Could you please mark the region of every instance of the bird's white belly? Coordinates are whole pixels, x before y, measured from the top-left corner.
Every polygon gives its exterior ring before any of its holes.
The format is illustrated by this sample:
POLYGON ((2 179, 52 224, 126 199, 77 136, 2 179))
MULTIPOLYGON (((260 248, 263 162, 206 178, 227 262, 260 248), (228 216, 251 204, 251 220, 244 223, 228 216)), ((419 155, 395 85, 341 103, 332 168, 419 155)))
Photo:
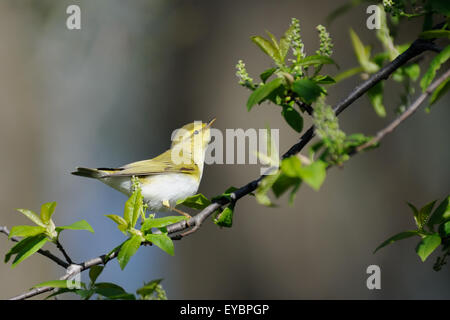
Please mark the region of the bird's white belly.
MULTIPOLYGON (((193 195, 197 192, 200 183, 193 177, 185 174, 173 173, 167 173, 169 174, 164 174, 147 177, 141 184, 142 193, 144 200, 149 206, 150 211, 165 211, 166 208, 162 206, 162 201, 169 201, 171 207, 175 207, 177 201, 193 195)), ((105 178, 103 182, 120 191, 128 195, 131 195, 131 181, 130 177, 117 177, 113 178, 105 178)))

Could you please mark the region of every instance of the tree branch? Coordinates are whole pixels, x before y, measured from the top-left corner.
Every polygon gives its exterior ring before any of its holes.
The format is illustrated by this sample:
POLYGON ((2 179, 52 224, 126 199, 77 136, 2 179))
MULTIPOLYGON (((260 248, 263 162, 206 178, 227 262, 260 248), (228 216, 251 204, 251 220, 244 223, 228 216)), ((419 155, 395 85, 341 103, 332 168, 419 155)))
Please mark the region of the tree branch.
MULTIPOLYGON (((338 115, 365 93, 371 88, 381 81, 386 79, 396 70, 410 60, 416 57, 426 50, 435 51, 436 47, 431 40, 424 40, 420 39, 413 42, 409 48, 395 59, 358 86, 343 100, 333 107, 334 112, 338 115)), ((180 222, 167 226, 168 233, 173 240, 178 240, 198 230, 203 222, 214 212, 232 201, 234 202, 256 190, 260 181, 264 178, 264 174, 258 178, 248 183, 231 194, 230 199, 224 197, 215 201, 200 212, 188 220, 184 220, 180 222)), ((80 264, 78 268, 66 273, 60 280, 66 280, 81 272, 90 268, 95 265, 104 264, 117 257, 118 252, 117 250, 108 255, 103 255, 80 264)), ((300 138, 300 140, 287 151, 282 157, 282 159, 289 157, 298 153, 311 141, 314 136, 314 126, 311 126, 300 138)), ((26 299, 55 289, 51 287, 35 288, 28 292, 10 299, 15 300, 26 299)))
POLYGON ((387 135, 397 128, 400 124, 413 114, 425 100, 438 86, 450 77, 450 68, 439 78, 430 85, 406 110, 398 117, 387 126, 378 132, 375 137, 366 143, 356 148, 356 153, 357 153, 377 143, 387 135))

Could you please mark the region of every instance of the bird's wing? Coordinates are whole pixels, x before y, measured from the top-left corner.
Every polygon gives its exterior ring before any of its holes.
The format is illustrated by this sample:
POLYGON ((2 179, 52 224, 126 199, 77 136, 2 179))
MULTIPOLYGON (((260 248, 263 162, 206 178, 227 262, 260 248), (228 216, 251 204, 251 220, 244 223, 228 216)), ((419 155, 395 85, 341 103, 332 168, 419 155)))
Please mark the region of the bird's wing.
POLYGON ((183 163, 179 164, 176 164, 171 161, 171 150, 168 150, 159 156, 152 159, 140 161, 128 164, 120 168, 114 169, 109 170, 111 171, 103 170, 108 172, 108 177, 121 176, 143 176, 159 174, 170 173, 182 173, 195 175, 198 174, 198 168, 196 164, 192 162, 187 164, 183 163))

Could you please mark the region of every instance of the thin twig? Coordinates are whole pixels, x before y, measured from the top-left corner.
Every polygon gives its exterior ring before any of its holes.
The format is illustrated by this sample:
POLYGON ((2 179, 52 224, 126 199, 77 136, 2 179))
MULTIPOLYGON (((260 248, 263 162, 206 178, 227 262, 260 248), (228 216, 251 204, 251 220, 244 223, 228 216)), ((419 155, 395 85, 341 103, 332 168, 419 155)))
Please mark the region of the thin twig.
MULTIPOLYGON (((46 250, 39 249, 37 252, 42 255, 50 259, 57 264, 66 269, 70 264, 67 263, 51 253, 50 251, 46 250)), ((9 229, 5 226, 0 226, 0 233, 2 233, 9 237, 10 231, 9 233, 9 229)), ((15 237, 11 237, 10 240, 14 242, 19 242, 20 240, 19 238, 15 237)))
POLYGON ((57 247, 63 255, 70 266, 70 264, 73 264, 73 262, 69 255, 67 253, 58 239, 57 239, 55 243, 57 247))
POLYGON ((377 143, 387 135, 397 128, 400 124, 413 114, 425 100, 438 86, 450 77, 450 68, 439 78, 430 85, 404 112, 387 126, 378 132, 373 139, 355 149, 359 152, 377 143))

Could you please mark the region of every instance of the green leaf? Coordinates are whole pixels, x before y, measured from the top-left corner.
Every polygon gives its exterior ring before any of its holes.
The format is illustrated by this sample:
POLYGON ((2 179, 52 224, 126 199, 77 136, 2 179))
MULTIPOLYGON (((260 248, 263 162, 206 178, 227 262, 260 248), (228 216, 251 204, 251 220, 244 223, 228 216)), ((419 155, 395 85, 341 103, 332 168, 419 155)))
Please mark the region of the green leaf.
POLYGON ((133 236, 124 242, 121 247, 118 255, 117 259, 122 270, 123 270, 128 263, 131 257, 136 253, 139 248, 141 244, 142 240, 141 236, 137 235, 133 235, 133 236))
POLYGON ((374 109, 378 116, 382 117, 386 117, 386 113, 385 108, 383 102, 383 88, 384 84, 383 82, 379 82, 367 92, 369 99, 374 109))
POLYGON ((450 31, 446 30, 428 30, 430 31, 425 31, 419 34, 419 37, 422 39, 426 39, 445 38, 450 39, 450 31))
POLYGON ((335 81, 338 82, 339 82, 345 79, 353 76, 362 72, 364 72, 364 70, 363 68, 359 66, 359 67, 352 68, 345 71, 335 76, 335 81))
POLYGON ((299 168, 301 167, 301 163, 299 159, 295 156, 292 156, 282 160, 281 167, 282 172, 288 176, 289 177, 298 178, 300 177, 299 172, 299 168))
POLYGON ((46 203, 41 206, 41 210, 40 217, 42 221, 44 224, 48 224, 50 221, 51 217, 54 212, 55 208, 57 204, 56 202, 48 202, 50 203, 46 203))
POLYGON ((338 66, 334 60, 328 57, 320 55, 311 55, 313 56, 308 56, 300 60, 301 61, 297 64, 300 66, 304 67, 315 66, 315 67, 327 64, 333 64, 337 66, 338 68, 338 66))
POLYGON ((424 93, 435 77, 436 75, 437 70, 439 70, 442 64, 447 61, 450 57, 450 45, 449 45, 443 49, 440 53, 436 55, 430 63, 430 65, 428 69, 421 80, 420 84, 423 91, 424 93))
POLYGON ((312 188, 317 191, 319 190, 326 177, 326 173, 327 163, 320 160, 318 160, 306 166, 302 166, 298 168, 300 178, 312 188))
POLYGON ((255 89, 249 97, 248 101, 247 102, 247 110, 250 111, 255 104, 259 104, 265 100, 271 93, 280 87, 283 83, 283 79, 281 78, 277 78, 265 84, 260 85, 257 89, 255 89))
POLYGON ((93 229, 85 219, 81 220, 71 224, 71 225, 57 227, 54 229, 58 232, 68 229, 69 230, 84 230, 94 233, 94 231, 93 229))
POLYGON ((272 190, 275 196, 278 198, 288 190, 291 189, 291 191, 289 199, 289 204, 292 204, 295 196, 296 192, 300 186, 301 182, 301 178, 290 177, 286 175, 286 174, 282 172, 279 176, 278 178, 272 186, 272 190))
POLYGON ((97 279, 102 272, 104 268, 104 266, 100 266, 97 265, 93 266, 92 266, 89 271, 89 277, 92 285, 93 284, 94 284, 97 279))
POLYGON ((413 236, 418 236, 419 234, 417 230, 410 230, 412 231, 407 231, 399 233, 389 238, 378 246, 374 251, 373 253, 375 253, 380 249, 384 247, 397 241, 412 237, 413 236))
POLYGON ((303 118, 295 109, 290 106, 283 106, 282 112, 281 113, 283 117, 286 121, 295 131, 300 132, 302 131, 303 127, 303 118))
POLYGON ((433 212, 428 220, 427 225, 430 227, 435 226, 433 225, 439 224, 448 219, 450 219, 450 196, 447 196, 439 205, 433 212))
POLYGON ((142 296, 142 297, 149 296, 155 292, 155 290, 162 280, 163 279, 157 279, 153 280, 148 283, 147 283, 142 287, 137 290, 136 293, 142 296))
POLYGON ((431 96, 429 101, 430 105, 434 104, 436 102, 450 90, 450 78, 448 78, 438 86, 433 92, 431 96))
POLYGON ((217 201, 223 198, 225 198, 229 200, 233 200, 231 198, 231 194, 235 192, 235 191, 239 189, 231 185, 225 192, 220 195, 216 196, 212 198, 212 201, 217 201))
POLYGON ((327 75, 318 75, 313 78, 314 81, 319 84, 332 84, 336 83, 336 80, 331 77, 327 75))
POLYGON ((260 49, 275 61, 275 62, 280 63, 281 57, 279 56, 279 52, 278 50, 271 42, 264 38, 259 36, 252 36, 251 39, 260 49))
POLYGON ((21 262, 39 250, 48 240, 47 236, 41 234, 34 236, 25 238, 14 246, 10 250, 5 256, 5 263, 8 262, 12 254, 17 254, 12 264, 12 269, 16 266, 21 262))
POLYGON ((420 209, 415 217, 416 223, 417 224, 419 229, 423 229, 423 226, 427 223, 428 219, 436 201, 436 200, 427 204, 420 209))
POLYGON ((274 74, 273 73, 278 69, 276 68, 271 68, 264 71, 264 72, 260 74, 260 77, 263 82, 264 84, 270 76, 274 74))
POLYGON ((111 215, 104 215, 116 223, 119 230, 126 235, 127 235, 128 224, 126 220, 121 217, 121 216, 113 214, 109 214, 111 215))
POLYGON ((431 253, 441 244, 441 240, 440 236, 436 233, 437 234, 428 235, 426 236, 421 240, 416 248, 416 251, 421 259, 423 263, 431 253))
POLYGON ((127 223, 129 227, 134 227, 140 214, 141 210, 143 210, 143 198, 140 189, 136 189, 130 197, 126 202, 124 212, 124 218, 127 223))
POLYGON ((404 71, 412 81, 416 81, 418 78, 420 74, 420 68, 418 64, 411 64, 411 65, 404 67, 404 71))
POLYGON ((360 39, 356 33, 351 29, 350 30, 350 34, 352 43, 356 57, 361 66, 365 71, 369 73, 373 73, 379 70, 379 66, 374 63, 370 61, 370 52, 362 43, 360 39))
POLYGON ((232 226, 234 209, 235 205, 232 201, 220 214, 219 213, 214 221, 215 224, 221 227, 226 227, 231 228, 232 226))
POLYGON ((46 227, 45 225, 38 215, 34 212, 30 210, 26 209, 16 209, 23 214, 28 218, 38 225, 45 228, 46 227))
POLYGON ((202 210, 212 203, 211 202, 207 197, 200 193, 193 196, 189 197, 188 197, 182 200, 178 200, 176 204, 177 206, 181 204, 181 205, 198 210, 202 210))
POLYGON ((110 298, 123 295, 128 293, 120 286, 113 283, 106 282, 103 282, 95 284, 94 291, 98 294, 107 298, 110 298))
POLYGON ((307 103, 310 104, 316 100, 324 91, 323 88, 322 88, 313 81, 309 79, 299 79, 294 82, 292 86, 292 91, 293 91, 301 98, 307 103))
POLYGON ((439 230, 442 237, 449 237, 450 235, 450 221, 448 221, 440 225, 439 230))
POLYGON ((14 226, 12 227, 10 232, 9 237, 10 238, 17 236, 24 237, 29 237, 44 233, 47 229, 40 226, 31 226, 23 225, 21 226, 14 226))
POLYGON ((145 239, 150 242, 157 246, 164 251, 169 254, 173 256, 174 254, 174 247, 172 239, 165 234, 147 234, 146 236, 145 234, 145 239))
POLYGON ((166 217, 150 219, 146 219, 141 228, 141 230, 145 232, 146 231, 150 230, 152 228, 161 228, 178 222, 183 220, 187 220, 189 218, 182 216, 168 216, 166 217))
POLYGON ((255 192, 255 197, 258 203, 265 206, 273 206, 273 205, 270 199, 267 195, 267 192, 270 190, 277 179, 280 173, 279 172, 277 173, 265 176, 261 181, 258 186, 255 192))

